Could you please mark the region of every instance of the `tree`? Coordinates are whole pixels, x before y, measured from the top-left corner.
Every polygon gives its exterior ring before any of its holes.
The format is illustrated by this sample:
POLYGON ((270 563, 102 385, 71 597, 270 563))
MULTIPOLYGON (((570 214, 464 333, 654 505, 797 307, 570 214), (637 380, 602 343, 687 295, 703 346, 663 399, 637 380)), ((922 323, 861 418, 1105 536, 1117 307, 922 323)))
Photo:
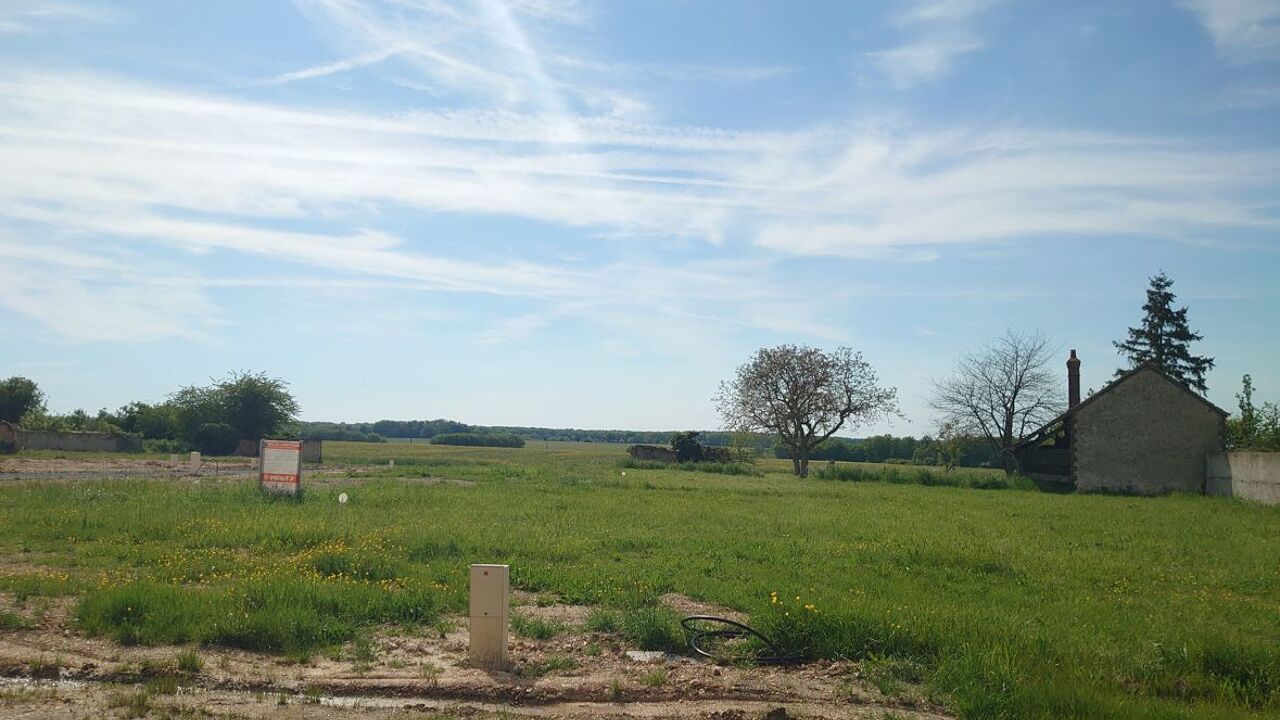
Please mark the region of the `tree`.
POLYGON ((14 376, 0 382, 0 420, 17 424, 21 417, 30 412, 43 413, 45 406, 45 395, 34 381, 20 376, 14 376))
POLYGON ((678 462, 700 462, 704 460, 704 450, 699 438, 701 433, 697 431, 687 431, 673 434, 670 440, 670 446, 675 451, 678 462))
POLYGON ((1026 436, 1062 411, 1060 375, 1045 368, 1051 356, 1048 337, 1040 333, 1027 333, 1011 330, 975 352, 962 354, 949 377, 935 381, 930 405, 940 416, 940 425, 951 424, 951 432, 983 436, 999 457, 1006 472, 1010 474, 1018 470, 1013 448, 1026 436))
POLYGON ((284 381, 268 377, 263 373, 234 373, 227 379, 216 385, 215 393, 221 406, 224 422, 232 426, 239 433, 241 438, 258 439, 286 432, 289 426, 295 422, 299 407, 284 381))
MULTIPOLYGON (((1190 330, 1187 320, 1187 308, 1174 309, 1175 294, 1170 291, 1173 282, 1162 270, 1157 276, 1150 278, 1150 286, 1146 292, 1147 300, 1142 308, 1145 315, 1139 327, 1129 328, 1126 341, 1113 343, 1119 352, 1128 357, 1131 369, 1145 362, 1151 362, 1168 375, 1203 394, 1207 392, 1205 373, 1214 367, 1214 358, 1191 355, 1189 346, 1191 342, 1201 340, 1203 336, 1190 330)), ((1123 374, 1124 369, 1119 369, 1116 374, 1123 374)))
POLYGON ((1260 407, 1255 405, 1253 399, 1253 384, 1251 375, 1245 374, 1242 379, 1242 392, 1236 395, 1239 406, 1239 416, 1227 419, 1228 443, 1234 449, 1263 450, 1280 451, 1280 407, 1270 402, 1264 402, 1260 407))
POLYGON ((961 461, 963 454, 963 445, 964 437, 955 422, 944 422, 938 427, 937 438, 934 442, 938 461, 945 468, 945 472, 950 473, 961 461))
POLYGON ((257 439, 285 433, 294 422, 299 409, 297 402, 289 392, 285 382, 259 373, 231 373, 231 375, 206 387, 190 386, 182 388, 171 396, 168 403, 172 408, 181 437, 188 442, 193 442, 201 425, 222 423, 232 427, 240 439, 257 439))
POLYGON ((796 476, 807 477, 811 451, 846 425, 854 427, 898 412, 895 388, 881 387, 874 371, 861 355, 844 346, 829 354, 808 346, 783 345, 758 350, 749 362, 739 367, 733 380, 722 382, 715 401, 727 427, 741 431, 757 431, 775 433, 789 450, 796 476))
POLYGON ((199 426, 195 432, 192 442, 195 449, 204 455, 215 456, 223 456, 231 454, 236 448, 240 438, 238 432, 232 427, 225 423, 206 423, 199 426))

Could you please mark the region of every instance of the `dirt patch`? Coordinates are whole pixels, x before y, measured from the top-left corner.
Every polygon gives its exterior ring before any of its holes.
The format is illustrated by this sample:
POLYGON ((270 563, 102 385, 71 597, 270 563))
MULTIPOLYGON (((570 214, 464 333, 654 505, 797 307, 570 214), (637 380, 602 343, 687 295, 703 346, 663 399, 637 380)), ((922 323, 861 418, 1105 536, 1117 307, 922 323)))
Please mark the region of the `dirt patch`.
POLYGON ((585 618, 587 607, 534 602, 520 605, 519 612, 541 613, 574 629, 548 640, 512 639, 510 668, 491 672, 469 666, 467 619, 454 617, 410 635, 388 629, 363 641, 300 660, 233 650, 198 647, 199 670, 179 670, 180 647, 121 647, 106 639, 84 637, 68 626, 68 607, 48 608, 38 628, 0 633, 0 679, 0 715, 7 717, 110 717, 120 714, 114 703, 145 701, 156 718, 200 707, 215 716, 325 718, 359 716, 379 719, 408 711, 432 712, 450 718, 531 717, 599 718, 762 718, 781 707, 793 718, 881 718, 889 710, 905 718, 942 718, 941 710, 905 696, 886 697, 861 680, 861 668, 855 663, 818 662, 796 667, 724 667, 673 655, 658 663, 637 662, 626 655, 628 648, 616 635, 583 632, 573 618, 585 618))
POLYGON ((746 622, 747 616, 730 608, 712 603, 699 601, 679 593, 666 593, 659 598, 660 602, 667 607, 684 616, 695 615, 706 615, 722 617, 739 622, 746 622))

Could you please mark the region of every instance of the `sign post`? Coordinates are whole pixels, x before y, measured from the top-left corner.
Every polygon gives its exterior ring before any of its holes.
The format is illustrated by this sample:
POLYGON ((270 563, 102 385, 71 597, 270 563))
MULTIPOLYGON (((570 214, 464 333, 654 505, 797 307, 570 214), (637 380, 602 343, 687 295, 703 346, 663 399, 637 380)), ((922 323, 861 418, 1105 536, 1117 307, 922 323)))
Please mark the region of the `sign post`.
POLYGON ((259 488, 268 493, 283 494, 299 497, 301 488, 301 441, 261 439, 259 450, 259 488))

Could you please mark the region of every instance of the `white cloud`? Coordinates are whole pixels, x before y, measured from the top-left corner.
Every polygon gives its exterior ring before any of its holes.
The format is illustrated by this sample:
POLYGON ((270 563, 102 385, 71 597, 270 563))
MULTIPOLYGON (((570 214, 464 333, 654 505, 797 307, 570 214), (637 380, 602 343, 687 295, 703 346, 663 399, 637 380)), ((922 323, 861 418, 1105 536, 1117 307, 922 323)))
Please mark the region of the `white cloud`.
POLYGON ((893 24, 903 31, 914 35, 914 39, 894 48, 868 53, 879 69, 888 76, 895 86, 905 88, 938 78, 946 74, 958 58, 986 47, 985 43, 973 27, 978 17, 1004 0, 924 0, 913 4, 893 17, 893 24))
POLYGON ((1196 15, 1220 52, 1235 62, 1253 62, 1280 58, 1280 4, 1273 0, 1181 0, 1180 5, 1196 15))

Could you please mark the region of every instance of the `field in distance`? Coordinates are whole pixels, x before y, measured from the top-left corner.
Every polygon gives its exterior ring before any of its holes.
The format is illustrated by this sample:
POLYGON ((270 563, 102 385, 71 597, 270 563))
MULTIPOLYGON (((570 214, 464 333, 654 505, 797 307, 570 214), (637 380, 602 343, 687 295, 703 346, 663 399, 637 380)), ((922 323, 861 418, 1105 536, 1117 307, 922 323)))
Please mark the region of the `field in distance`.
MULTIPOLYGON (((675 616, 658 601, 675 592, 745 613, 789 652, 860 662, 886 682, 916 687, 960 717, 1123 718, 1238 718, 1274 716, 1280 703, 1280 510, 1223 498, 1067 495, 790 477, 786 461, 765 460, 748 476, 624 467, 625 445, 532 442, 520 449, 433 446, 425 443, 325 443, 325 464, 342 468, 315 478, 301 502, 265 499, 244 479, 218 482, 114 481, 0 484, 0 618, 14 627, 32 624, 38 605, 71 598, 74 629, 124 643, 201 643, 305 658, 356 638, 371 628, 420 628, 466 611, 465 569, 472 562, 510 563, 514 587, 563 602, 600 608, 647 632, 627 634, 628 642, 679 648, 675 616)), ((893 465, 874 472, 914 472, 893 465)))

